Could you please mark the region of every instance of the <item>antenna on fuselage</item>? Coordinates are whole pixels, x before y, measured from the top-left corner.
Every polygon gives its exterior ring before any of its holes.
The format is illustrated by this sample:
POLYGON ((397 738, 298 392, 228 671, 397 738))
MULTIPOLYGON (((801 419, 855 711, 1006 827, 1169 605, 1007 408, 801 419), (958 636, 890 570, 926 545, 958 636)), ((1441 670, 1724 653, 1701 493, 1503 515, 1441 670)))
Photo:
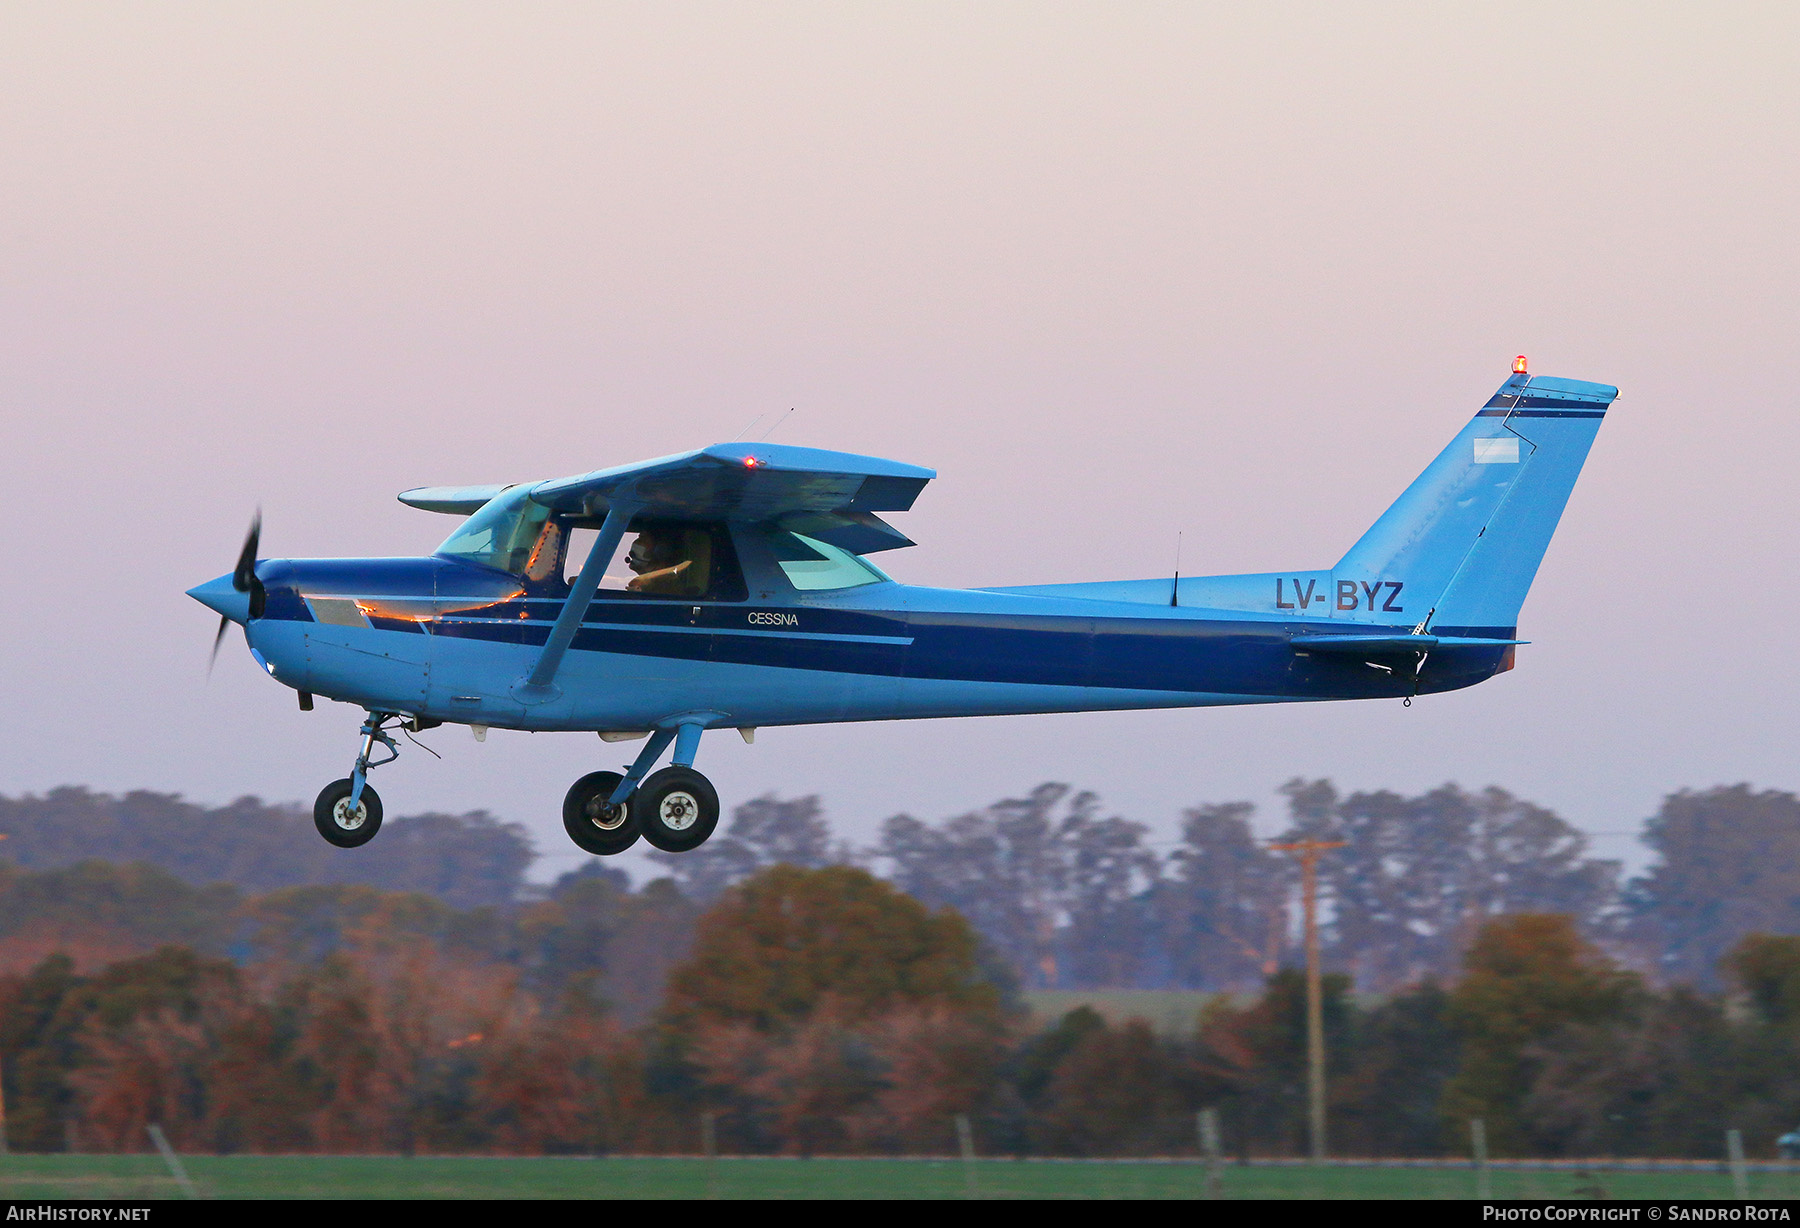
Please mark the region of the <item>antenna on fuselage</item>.
POLYGON ((1178 530, 1177 546, 1170 602, 1170 607, 1178 607, 1179 584, 1182 538, 1182 531, 1178 530))
POLYGON ((740 441, 764 419, 765 413, 759 413, 735 436, 731 442, 735 443, 740 441))

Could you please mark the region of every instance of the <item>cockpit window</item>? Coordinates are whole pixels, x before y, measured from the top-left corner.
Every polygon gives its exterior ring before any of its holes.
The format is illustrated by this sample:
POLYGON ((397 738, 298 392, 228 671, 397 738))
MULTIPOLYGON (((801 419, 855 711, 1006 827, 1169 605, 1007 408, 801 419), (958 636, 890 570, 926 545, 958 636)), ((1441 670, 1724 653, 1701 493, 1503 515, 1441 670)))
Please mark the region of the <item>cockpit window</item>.
POLYGON ((785 530, 773 530, 768 535, 768 540, 779 566, 795 589, 802 591, 822 591, 848 588, 889 580, 887 576, 861 557, 819 540, 785 530))
POLYGON ((439 548, 437 553, 522 576, 547 549, 555 550, 555 543, 543 543, 550 509, 530 500, 528 486, 517 486, 501 493, 466 520, 439 548))
POLYGON ((712 533, 704 527, 665 526, 644 528, 637 532, 626 553, 626 565, 634 576, 626 585, 627 590, 647 595, 701 597, 707 594, 712 582, 712 533))
MULTIPOLYGON (((743 601, 747 596, 746 586, 727 527, 718 523, 692 523, 637 520, 632 525, 595 595, 602 598, 662 598, 719 601, 743 601)), ((569 568, 576 569, 586 556, 578 547, 570 556, 569 568)))

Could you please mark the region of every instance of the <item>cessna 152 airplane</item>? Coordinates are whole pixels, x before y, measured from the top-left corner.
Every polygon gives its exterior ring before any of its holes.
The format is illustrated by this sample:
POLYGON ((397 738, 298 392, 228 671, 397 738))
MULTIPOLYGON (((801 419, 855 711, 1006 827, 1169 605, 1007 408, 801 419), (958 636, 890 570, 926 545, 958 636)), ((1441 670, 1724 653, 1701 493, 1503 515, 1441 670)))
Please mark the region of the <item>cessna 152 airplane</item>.
POLYGON ((430 557, 260 560, 254 524, 234 572, 188 591, 220 615, 219 637, 239 622, 256 662, 311 710, 315 694, 367 709, 353 770, 318 795, 314 822, 327 841, 353 848, 377 834, 383 807, 366 774, 399 754, 394 734, 450 723, 521 730, 598 732, 607 741, 648 739, 626 771, 583 775, 564 799, 565 830, 584 851, 614 855, 642 838, 666 852, 695 848, 713 832, 720 810, 715 789, 693 766, 703 732, 825 722, 1400 697, 1464 688, 1513 667, 1518 613, 1616 387, 1529 375, 1521 357, 1512 376, 1332 569, 956 590, 896 584, 866 556, 913 544, 881 515, 908 510, 935 472, 895 461, 794 446, 734 443, 575 476, 520 484, 409 490, 398 497, 412 507, 467 517, 430 557), (598 531, 572 579, 571 535, 598 531), (627 537, 629 579, 606 574, 627 537), (672 744, 672 766, 652 770, 672 744))

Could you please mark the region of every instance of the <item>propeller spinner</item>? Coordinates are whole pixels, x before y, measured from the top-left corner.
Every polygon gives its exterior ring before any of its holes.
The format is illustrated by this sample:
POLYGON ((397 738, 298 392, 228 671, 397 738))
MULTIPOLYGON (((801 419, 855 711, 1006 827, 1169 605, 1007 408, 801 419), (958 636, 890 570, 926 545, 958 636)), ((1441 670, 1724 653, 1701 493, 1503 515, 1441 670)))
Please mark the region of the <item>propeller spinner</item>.
POLYGON ((233 621, 245 622, 262 616, 266 605, 266 593, 255 573, 260 541, 261 517, 260 508, 252 521, 230 580, 230 588, 235 594, 244 594, 248 601, 243 604, 226 596, 222 579, 190 590, 190 594, 220 612, 221 618, 213 643, 208 668, 210 674, 226 632, 233 621))

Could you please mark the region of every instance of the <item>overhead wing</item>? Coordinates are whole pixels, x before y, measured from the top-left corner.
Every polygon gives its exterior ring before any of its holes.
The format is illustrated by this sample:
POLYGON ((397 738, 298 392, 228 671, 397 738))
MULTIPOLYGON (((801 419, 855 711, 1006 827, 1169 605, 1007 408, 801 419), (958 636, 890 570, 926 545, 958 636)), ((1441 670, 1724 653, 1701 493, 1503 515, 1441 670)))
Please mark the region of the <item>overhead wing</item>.
POLYGON ((508 487, 506 483, 474 486, 414 488, 400 493, 397 497, 403 504, 423 510, 467 516, 471 515, 508 487))
POLYGON ((532 500, 571 515, 599 518, 618 499, 640 507, 645 514, 679 520, 731 520, 755 523, 774 522, 862 554, 912 544, 905 536, 882 521, 876 513, 907 510, 936 471, 885 459, 788 445, 734 443, 537 484, 532 500))

